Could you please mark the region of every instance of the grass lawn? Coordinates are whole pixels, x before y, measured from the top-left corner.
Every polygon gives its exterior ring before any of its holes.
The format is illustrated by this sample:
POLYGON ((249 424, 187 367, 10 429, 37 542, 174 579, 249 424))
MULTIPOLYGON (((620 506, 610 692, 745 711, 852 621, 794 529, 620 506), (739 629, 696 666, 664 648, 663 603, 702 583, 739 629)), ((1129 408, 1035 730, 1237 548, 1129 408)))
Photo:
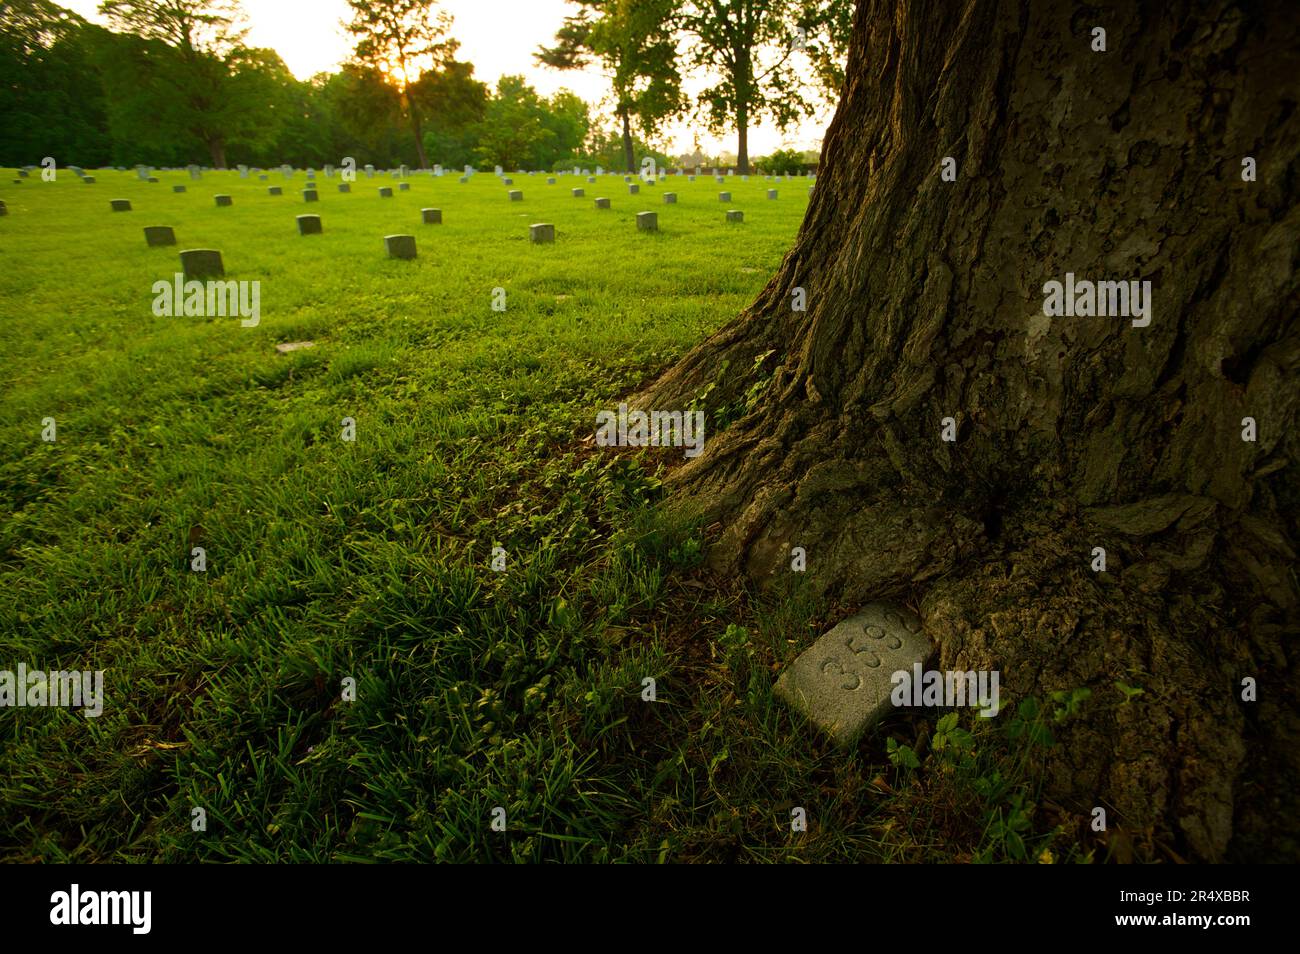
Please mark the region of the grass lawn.
POLYGON ((303 202, 304 176, 239 179, 238 173, 158 173, 158 185, 107 169, 89 186, 62 169, 56 183, 0 177, 0 378, 5 386, 0 422, 0 668, 104 669, 105 705, 98 719, 58 708, 0 708, 0 858, 11 861, 848 860, 1086 860, 1069 820, 1036 803, 1035 746, 1048 743, 1047 716, 1029 706, 998 720, 911 713, 885 723, 849 754, 835 750, 770 696, 776 674, 834 618, 835 607, 808 605, 795 593, 760 599, 701 571, 702 531, 658 502, 660 471, 682 452, 601 450, 586 442, 596 416, 750 303, 789 248, 807 205, 807 181, 751 181, 674 178, 630 196, 622 178, 513 176, 520 203, 491 175, 411 178, 410 192, 361 173, 348 195, 320 174, 318 203, 303 202), (181 248, 221 249, 228 280, 261 282, 259 325, 243 328, 238 318, 155 316, 152 284, 177 272, 181 248), (414 233, 418 259, 387 260, 383 235, 414 233), (173 225, 177 247, 146 248, 142 228, 173 225), (299 237, 294 216, 319 213, 324 234, 299 237), (529 243, 532 222, 555 223, 555 245, 529 243), (659 233, 637 232, 635 213, 658 211, 659 233), (441 208, 443 225, 421 225, 421 207, 441 208), (206 550, 207 572, 190 570, 192 547, 206 550), (280 355, 274 345, 303 339, 316 346, 280 355), (794 808, 805 809, 807 831, 792 831, 794 808), (506 832, 491 828, 495 807, 505 808, 506 832), (130 199, 133 212, 110 212, 112 198, 130 199), (54 418, 58 439, 42 441, 45 418, 54 418), (506 570, 492 569, 493 547, 505 550, 506 570), (355 420, 355 441, 342 440, 343 418, 355 420), (641 699, 646 677, 655 679, 655 702, 641 699), (727 208, 744 210, 744 224, 725 223, 727 208), (505 289, 505 311, 493 311, 494 289, 505 289))

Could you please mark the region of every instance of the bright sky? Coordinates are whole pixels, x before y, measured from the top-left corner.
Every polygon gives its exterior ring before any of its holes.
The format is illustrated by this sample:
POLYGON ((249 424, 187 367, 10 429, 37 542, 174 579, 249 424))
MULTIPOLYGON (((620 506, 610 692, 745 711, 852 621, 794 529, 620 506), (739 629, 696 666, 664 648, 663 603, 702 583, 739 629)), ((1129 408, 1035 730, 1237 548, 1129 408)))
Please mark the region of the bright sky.
MULTIPOLYGON (((474 64, 476 78, 493 86, 501 75, 522 74, 544 96, 566 87, 596 107, 608 93, 608 85, 597 70, 561 72, 537 66, 531 56, 540 44, 550 43, 566 15, 572 14, 577 8, 563 0, 441 0, 441 7, 453 16, 452 34, 460 43, 457 58, 474 64)), ((319 72, 335 72, 350 53, 350 41, 340 25, 348 11, 346 0, 241 0, 250 25, 248 41, 252 46, 274 49, 298 79, 306 79, 319 72)), ((750 156, 760 156, 782 146, 818 149, 831 113, 827 111, 783 136, 774 126, 751 127, 749 140, 750 156)), ((718 139, 684 121, 664 130, 674 152, 689 152, 696 134, 705 153, 737 151, 734 132, 718 139)), ((55 0, 91 21, 104 23, 97 11, 99 0, 55 0)), ((688 85, 688 92, 696 92, 705 85, 698 81, 688 85)), ((605 123, 613 131, 613 121, 605 123)))

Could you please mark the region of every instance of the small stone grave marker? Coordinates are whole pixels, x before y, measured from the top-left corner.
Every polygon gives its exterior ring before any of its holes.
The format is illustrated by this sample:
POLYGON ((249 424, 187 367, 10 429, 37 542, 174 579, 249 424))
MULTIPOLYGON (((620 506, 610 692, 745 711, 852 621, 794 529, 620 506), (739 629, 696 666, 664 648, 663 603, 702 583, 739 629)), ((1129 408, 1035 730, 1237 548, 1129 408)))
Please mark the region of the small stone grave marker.
POLYGON ((275 346, 276 351, 281 354, 290 353, 299 350, 314 348, 314 341, 307 341, 285 342, 277 343, 275 346))
POLYGON ((599 197, 595 199, 595 208, 600 209, 610 209, 610 198, 599 197))
POLYGON ((175 234, 173 228, 169 226, 149 226, 144 228, 144 233, 147 246, 151 247, 172 246, 176 244, 175 234))
POLYGON ((535 244, 554 243, 555 239, 555 225, 547 223, 530 224, 530 241, 535 244))
POLYGON ((778 197, 778 190, 774 189, 770 189, 766 191, 766 196, 768 200, 776 200, 778 197))
POLYGON ((907 609, 880 602, 864 606, 859 613, 835 626, 798 657, 776 682, 774 693, 813 722, 839 745, 852 745, 863 732, 891 711, 892 673, 925 663, 931 651, 929 639, 922 633, 919 619, 907 609))
POLYGON ((339 193, 351 193, 351 185, 348 183, 341 183, 337 186, 339 193))
POLYGON ((522 201, 523 197, 522 191, 516 190, 510 190, 508 194, 510 201, 514 202, 517 201, 522 201))
POLYGON ((300 235, 318 234, 322 234, 322 228, 320 216, 312 214, 305 214, 296 216, 297 227, 300 235))
POLYGON ((729 192, 719 192, 719 202, 730 202, 732 199, 732 194, 729 192))
POLYGON ((673 192, 667 192, 663 194, 663 204, 676 204, 677 200, 677 194, 673 192))
POLYGON ((218 207, 225 207, 233 205, 233 197, 227 194, 219 194, 214 196, 215 202, 218 207))
POLYGON ((638 230, 642 231, 657 232, 657 212, 646 211, 637 213, 636 221, 638 230))
POLYGON ((268 189, 268 194, 272 196, 277 196, 282 195, 282 187, 278 186, 269 186, 268 189))
POLYGON ((400 182, 398 187, 399 191, 409 191, 410 187, 409 183, 405 182, 400 182))
POLYGON ((318 202, 318 193, 313 189, 303 190, 302 196, 305 202, 318 202))
POLYGON ((576 198, 580 198, 585 196, 585 189, 581 188, 572 188, 572 196, 576 198))
POLYGON ((94 176, 82 176, 83 183, 88 184, 95 184, 96 180, 94 176))
POLYGON ((130 201, 126 199, 114 199, 110 201, 110 206, 113 212, 126 212, 132 209, 130 201))
POLYGON ((440 209, 434 208, 425 208, 421 210, 422 214, 422 220, 424 224, 442 224, 442 213, 440 209))
POLYGON ((630 184, 628 187, 629 194, 639 194, 639 184, 630 184))
POLYGON ((180 251, 180 258, 185 281, 224 277, 224 267, 220 251, 207 249, 192 249, 180 251))
POLYGON ((726 221, 729 223, 743 223, 744 219, 743 211, 739 210, 728 210, 726 213, 726 221))
POLYGON ((393 198, 393 192, 391 187, 386 186, 379 188, 379 196, 382 198, 393 198))
POLYGON ((416 259, 416 244, 414 235, 396 234, 383 237, 388 257, 400 259, 416 259))
POLYGON ((183 185, 173 185, 172 189, 173 193, 178 194, 187 193, 187 187, 183 185))

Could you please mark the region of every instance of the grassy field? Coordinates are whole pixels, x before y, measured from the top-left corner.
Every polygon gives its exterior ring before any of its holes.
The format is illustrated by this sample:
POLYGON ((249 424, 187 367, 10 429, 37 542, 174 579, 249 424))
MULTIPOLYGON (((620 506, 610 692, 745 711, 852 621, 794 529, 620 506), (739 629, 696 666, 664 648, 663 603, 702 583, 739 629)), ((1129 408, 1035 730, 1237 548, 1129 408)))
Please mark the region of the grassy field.
POLYGON ((10 861, 757 860, 1086 860, 1071 819, 1037 803, 1035 765, 1052 717, 1028 705, 998 721, 916 712, 888 722, 849 754, 832 749, 770 696, 776 674, 836 616, 791 594, 761 600, 701 572, 701 531, 659 503, 659 477, 679 451, 614 452, 584 443, 596 415, 739 312, 763 286, 792 240, 807 204, 807 182, 750 182, 673 179, 630 196, 621 176, 588 183, 516 175, 519 204, 493 176, 412 178, 409 192, 378 198, 389 179, 359 177, 348 195, 320 176, 320 202, 303 203, 304 177, 239 180, 236 173, 160 173, 158 185, 105 169, 90 186, 63 170, 56 182, 0 180, 0 360, 5 397, 0 418, 0 668, 104 669, 106 706, 97 720, 64 709, 0 708, 0 857, 10 861), (228 279, 261 281, 261 319, 154 316, 152 284, 177 272, 179 248, 221 249, 228 279), (386 260, 383 235, 414 233, 418 259, 386 260), (177 248, 146 248, 143 226, 173 225, 177 248), (319 213, 325 234, 300 238, 293 216, 319 213), (555 223, 555 245, 529 244, 531 222, 555 223), (659 211, 657 235, 635 230, 640 210, 659 211), (207 572, 190 571, 191 547, 206 549, 207 572), (442 208, 443 225, 421 225, 424 206, 442 208), (274 345, 303 339, 316 346, 280 355, 274 345), (643 678, 656 679, 656 702, 642 701, 643 678), (43 419, 56 419, 57 441, 42 441, 43 419), (793 808, 806 810, 807 831, 792 831, 793 808), (494 807, 505 808, 506 832, 491 830, 494 807), (356 441, 341 440, 343 417, 355 419, 356 441), (133 212, 111 213, 111 198, 129 198, 133 212), (506 289, 506 311, 492 310, 494 288, 506 289), (744 209, 745 224, 726 224, 725 209, 744 209), (507 554, 504 573, 490 566, 496 546, 507 554), (344 679, 356 679, 356 701, 342 699, 344 679))

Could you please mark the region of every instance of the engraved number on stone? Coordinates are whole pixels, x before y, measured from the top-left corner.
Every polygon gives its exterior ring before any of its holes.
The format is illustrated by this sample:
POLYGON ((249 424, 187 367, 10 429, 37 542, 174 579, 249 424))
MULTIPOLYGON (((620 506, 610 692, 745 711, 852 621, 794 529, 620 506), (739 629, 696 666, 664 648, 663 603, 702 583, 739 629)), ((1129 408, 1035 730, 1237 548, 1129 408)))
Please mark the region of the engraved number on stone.
POLYGON ((824 673, 834 672, 845 676, 846 680, 840 683, 841 688, 847 690, 857 690, 861 684, 861 680, 858 674, 853 670, 845 670, 839 660, 834 657, 829 657, 822 663, 821 670, 824 673))
POLYGON ((862 657, 862 662, 870 668, 878 668, 882 662, 881 656, 872 646, 879 647, 879 641, 884 641, 884 646, 891 650, 896 650, 902 647, 902 641, 896 636, 886 633, 880 626, 869 625, 863 628, 866 636, 871 641, 868 646, 860 648, 854 644, 859 637, 855 635, 846 636, 845 645, 856 655, 862 657))

